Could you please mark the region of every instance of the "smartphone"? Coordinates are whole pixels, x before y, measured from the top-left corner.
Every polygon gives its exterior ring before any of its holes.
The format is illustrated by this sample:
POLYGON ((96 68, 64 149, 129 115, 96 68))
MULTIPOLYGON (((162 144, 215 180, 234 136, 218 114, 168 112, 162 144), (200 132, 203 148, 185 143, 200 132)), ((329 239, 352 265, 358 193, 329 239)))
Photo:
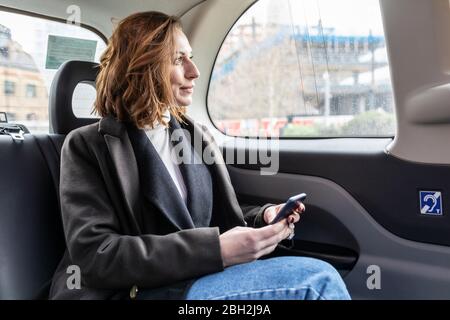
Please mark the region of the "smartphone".
POLYGON ((302 193, 297 195, 296 195, 289 198, 281 209, 277 215, 270 223, 270 224, 274 224, 280 221, 285 218, 291 214, 292 214, 293 209, 297 207, 297 202, 303 202, 307 195, 308 194, 302 193))

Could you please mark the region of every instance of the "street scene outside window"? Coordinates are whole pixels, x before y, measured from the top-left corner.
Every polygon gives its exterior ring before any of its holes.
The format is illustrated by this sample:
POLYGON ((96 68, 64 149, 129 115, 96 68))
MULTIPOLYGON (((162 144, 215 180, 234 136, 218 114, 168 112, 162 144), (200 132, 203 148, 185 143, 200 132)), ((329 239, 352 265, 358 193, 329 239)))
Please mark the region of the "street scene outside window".
POLYGON ((217 57, 211 79, 208 97, 208 109, 212 120, 217 128, 228 135, 258 137, 369 137, 394 136, 396 131, 393 95, 380 9, 378 0, 260 0, 242 15, 230 31, 223 44, 217 57))
MULTIPOLYGON (((101 54, 106 46, 104 40, 93 32, 80 26, 73 22, 58 22, 16 13, 0 11, 0 87, 0 112, 6 113, 8 122, 25 125, 31 133, 49 133, 48 97, 51 84, 59 66, 66 60, 75 60, 98 61, 101 54)), ((92 86, 86 85, 78 88, 74 97, 74 114, 89 117, 96 117, 92 112, 92 105, 95 99, 95 91, 92 86)))

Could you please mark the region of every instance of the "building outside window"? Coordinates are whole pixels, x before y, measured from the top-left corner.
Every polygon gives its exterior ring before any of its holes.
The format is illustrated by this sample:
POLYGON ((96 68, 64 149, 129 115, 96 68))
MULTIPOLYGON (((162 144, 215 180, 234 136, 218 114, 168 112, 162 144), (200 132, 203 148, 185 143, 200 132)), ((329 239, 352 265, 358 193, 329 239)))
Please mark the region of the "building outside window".
POLYGON ((10 96, 14 95, 15 93, 15 83, 11 81, 5 80, 4 83, 4 94, 10 96))
POLYGON ((35 98, 37 96, 36 85, 32 84, 27 84, 26 87, 26 91, 25 93, 26 97, 31 98, 35 98))

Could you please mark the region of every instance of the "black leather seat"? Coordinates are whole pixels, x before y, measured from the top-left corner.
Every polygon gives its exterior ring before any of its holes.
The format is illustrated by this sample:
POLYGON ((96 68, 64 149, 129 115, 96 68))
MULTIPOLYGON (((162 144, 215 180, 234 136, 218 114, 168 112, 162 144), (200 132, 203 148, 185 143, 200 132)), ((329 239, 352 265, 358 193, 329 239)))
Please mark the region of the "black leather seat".
POLYGON ((0 135, 0 168, 1 172, 0 193, 0 299, 47 299, 51 279, 65 248, 65 244, 60 215, 58 195, 59 183, 60 151, 66 135, 73 129, 98 121, 98 119, 80 119, 75 117, 72 108, 72 95, 77 84, 81 82, 95 82, 99 64, 80 61, 68 61, 61 66, 54 78, 50 92, 49 106, 50 122, 53 133, 36 135, 26 133, 24 141, 16 141, 6 135, 0 135))

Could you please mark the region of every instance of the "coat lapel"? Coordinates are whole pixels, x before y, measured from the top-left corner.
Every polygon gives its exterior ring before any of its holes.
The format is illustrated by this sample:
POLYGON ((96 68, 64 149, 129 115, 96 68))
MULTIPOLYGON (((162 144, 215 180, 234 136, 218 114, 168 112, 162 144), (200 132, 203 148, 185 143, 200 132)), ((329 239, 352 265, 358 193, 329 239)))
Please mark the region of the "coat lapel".
MULTIPOLYGON (((103 134, 115 169, 126 207, 129 212, 135 219, 135 227, 140 230, 137 222, 141 223, 139 198, 144 187, 139 184, 143 182, 138 167, 138 161, 125 124, 108 116, 100 119, 99 132, 103 134)), ((189 131, 189 143, 192 138, 202 141, 201 156, 206 149, 212 156, 214 164, 209 166, 211 173, 216 177, 213 181, 214 187, 219 189, 220 199, 224 207, 219 208, 221 212, 214 213, 226 216, 230 226, 237 225, 246 225, 227 170, 219 148, 213 138, 206 129, 199 126, 190 117, 185 116, 186 122, 180 126, 189 131)), ((174 198, 180 199, 182 205, 176 200, 178 210, 173 210, 173 197, 166 194, 168 192, 160 189, 158 183, 157 185, 147 171, 145 182, 150 184, 144 188, 152 192, 146 192, 149 201, 165 215, 174 226, 180 230, 194 227, 193 221, 189 217, 189 213, 173 183, 169 188, 174 188, 178 196, 174 198)), ((200 197, 193 196, 197 190, 192 190, 192 185, 187 183, 189 212, 194 212, 195 208, 201 206, 201 202, 195 203, 200 197)), ((195 174, 186 166, 181 166, 180 170, 186 180, 195 179, 195 174)), ((161 165, 151 166, 150 171, 160 174, 159 170, 170 176, 165 168, 161 171, 161 165)), ((164 166, 152 145, 146 157, 156 157, 164 166)))
POLYGON ((139 191, 140 189, 138 168, 132 147, 128 135, 126 135, 125 127, 111 117, 105 117, 100 120, 99 127, 99 132, 103 135, 109 152, 111 157, 118 181, 119 187, 122 192, 124 202, 127 210, 134 219, 132 222, 133 226, 138 232, 141 230, 139 226, 140 219, 139 215, 140 211, 139 202, 139 191))
POLYGON ((209 167, 214 178, 213 182, 220 199, 215 199, 216 203, 220 201, 222 207, 218 209, 224 214, 220 217, 215 217, 220 220, 225 219, 227 220, 228 227, 240 225, 245 226, 246 225, 241 208, 238 202, 226 165, 219 148, 213 137, 207 128, 198 124, 186 114, 185 116, 186 123, 181 126, 187 130, 188 130, 190 136, 197 141, 201 141, 201 146, 200 155, 202 158, 204 153, 209 155, 212 163, 209 167))
POLYGON ((159 155, 146 135, 144 131, 130 125, 127 129, 134 151, 138 165, 141 182, 142 191, 147 200, 149 201, 165 215, 168 220, 180 230, 194 228, 194 225, 187 208, 179 192, 159 155))
POLYGON ((196 227, 207 227, 210 225, 213 203, 213 195, 212 193, 213 187, 210 173, 208 169, 201 161, 201 157, 197 154, 192 146, 189 132, 181 127, 173 116, 169 123, 169 130, 174 151, 181 150, 179 155, 181 159, 177 159, 179 164, 179 168, 183 176, 187 191, 187 206, 191 217, 196 227))

